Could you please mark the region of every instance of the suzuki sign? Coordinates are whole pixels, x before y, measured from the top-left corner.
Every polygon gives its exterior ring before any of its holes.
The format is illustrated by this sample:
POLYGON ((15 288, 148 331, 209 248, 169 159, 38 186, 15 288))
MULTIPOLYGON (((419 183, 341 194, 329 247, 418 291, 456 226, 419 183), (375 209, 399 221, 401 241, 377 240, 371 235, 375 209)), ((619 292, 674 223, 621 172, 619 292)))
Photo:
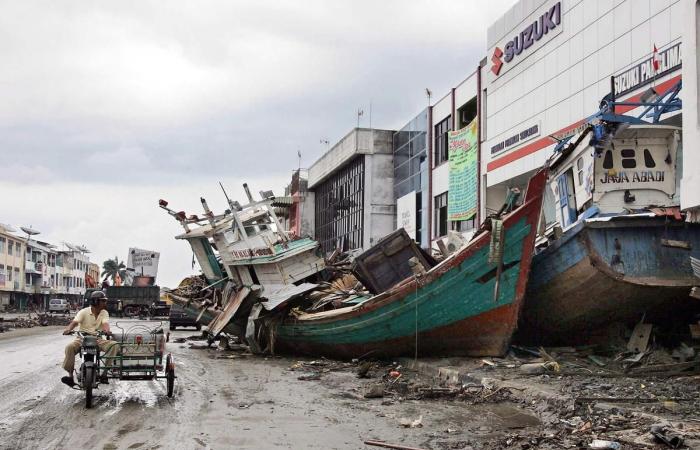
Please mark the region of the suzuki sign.
POLYGON ((549 39, 558 34, 562 30, 561 21, 561 2, 557 2, 538 17, 538 19, 531 23, 504 45, 502 49, 496 45, 491 58, 492 65, 491 71, 495 76, 499 76, 504 67, 514 66, 521 60, 534 51, 533 47, 540 47, 544 42, 543 37, 549 39), (509 64, 515 60, 514 64, 509 64))

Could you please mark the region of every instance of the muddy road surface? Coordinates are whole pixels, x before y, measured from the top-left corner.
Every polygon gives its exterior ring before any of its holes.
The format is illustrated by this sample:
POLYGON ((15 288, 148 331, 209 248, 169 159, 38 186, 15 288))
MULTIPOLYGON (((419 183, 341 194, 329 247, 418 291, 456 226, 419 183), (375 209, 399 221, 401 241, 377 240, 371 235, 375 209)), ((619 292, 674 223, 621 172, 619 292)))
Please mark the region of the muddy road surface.
MULTIPOLYGON (((480 406, 452 403, 418 401, 390 402, 380 399, 365 399, 358 390, 358 381, 352 372, 339 373, 321 380, 305 380, 302 372, 291 370, 296 358, 259 358, 200 348, 192 341, 168 344, 178 366, 174 398, 168 398, 164 381, 112 381, 96 391, 93 409, 84 409, 84 392, 68 388, 59 381, 63 373, 60 365, 63 349, 71 338, 62 335, 60 326, 6 332, 0 338, 0 449, 88 448, 93 449, 235 449, 356 449, 369 448, 362 441, 372 439, 425 448, 473 448, 465 443, 476 440, 485 444, 512 429, 537 426, 538 419, 516 405, 480 406), (401 425, 401 420, 416 423, 415 427, 401 425)), ((177 331, 172 333, 171 339, 194 335, 194 331, 177 331)))

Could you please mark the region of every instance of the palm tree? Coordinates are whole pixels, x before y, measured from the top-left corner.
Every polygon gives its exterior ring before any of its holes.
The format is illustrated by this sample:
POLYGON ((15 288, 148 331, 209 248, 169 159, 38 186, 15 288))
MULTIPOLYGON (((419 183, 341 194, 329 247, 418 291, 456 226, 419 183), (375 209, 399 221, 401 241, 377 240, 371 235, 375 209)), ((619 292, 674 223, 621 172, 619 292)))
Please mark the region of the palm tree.
POLYGON ((126 274, 126 267, 123 261, 119 261, 117 256, 113 259, 109 259, 103 262, 103 267, 102 275, 104 278, 104 280, 111 279, 113 286, 118 275, 124 281, 126 274))

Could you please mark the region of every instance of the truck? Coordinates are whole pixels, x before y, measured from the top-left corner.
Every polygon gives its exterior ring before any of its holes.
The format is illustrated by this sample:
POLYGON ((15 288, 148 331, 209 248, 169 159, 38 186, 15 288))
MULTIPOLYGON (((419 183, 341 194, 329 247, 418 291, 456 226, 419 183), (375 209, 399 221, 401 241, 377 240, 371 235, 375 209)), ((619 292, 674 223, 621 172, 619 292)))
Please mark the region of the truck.
MULTIPOLYGON (((121 304, 118 298, 110 298, 108 294, 107 307, 107 311, 110 316, 117 317, 122 315, 121 304)), ((83 297, 83 307, 87 307, 90 306, 90 297, 93 292, 98 291, 103 291, 103 289, 97 288, 87 288, 85 293, 83 297)))
POLYGON ((104 289, 108 299, 119 301, 120 311, 116 314, 128 317, 146 317, 151 315, 151 308, 160 301, 160 288, 157 286, 109 286, 104 289))

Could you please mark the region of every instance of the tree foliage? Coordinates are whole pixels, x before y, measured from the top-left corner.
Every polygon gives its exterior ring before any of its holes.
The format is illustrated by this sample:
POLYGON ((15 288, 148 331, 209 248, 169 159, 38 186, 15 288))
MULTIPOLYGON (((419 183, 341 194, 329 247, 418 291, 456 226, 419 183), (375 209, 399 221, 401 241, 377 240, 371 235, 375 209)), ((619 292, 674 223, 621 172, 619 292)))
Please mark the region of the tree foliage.
POLYGON ((123 261, 119 261, 117 256, 115 258, 104 261, 102 266, 103 270, 101 274, 104 280, 111 279, 112 284, 114 285, 116 280, 117 274, 123 281, 126 276, 126 267, 123 261))

